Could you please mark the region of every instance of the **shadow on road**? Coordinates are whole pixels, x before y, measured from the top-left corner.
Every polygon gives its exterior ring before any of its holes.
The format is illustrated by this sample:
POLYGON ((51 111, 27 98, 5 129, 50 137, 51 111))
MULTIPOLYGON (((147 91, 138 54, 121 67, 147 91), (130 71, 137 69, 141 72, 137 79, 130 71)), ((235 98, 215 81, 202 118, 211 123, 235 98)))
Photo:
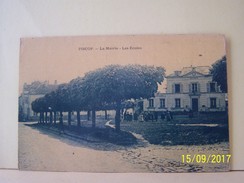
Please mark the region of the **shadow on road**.
POLYGON ((79 128, 75 126, 64 126, 61 129, 59 124, 47 124, 34 123, 30 124, 23 124, 33 129, 37 130, 42 134, 47 135, 51 138, 56 139, 73 146, 85 147, 97 150, 110 151, 123 150, 121 149, 134 148, 137 144, 137 138, 130 133, 123 131, 117 132, 113 129, 109 128, 101 128, 81 127, 79 128))

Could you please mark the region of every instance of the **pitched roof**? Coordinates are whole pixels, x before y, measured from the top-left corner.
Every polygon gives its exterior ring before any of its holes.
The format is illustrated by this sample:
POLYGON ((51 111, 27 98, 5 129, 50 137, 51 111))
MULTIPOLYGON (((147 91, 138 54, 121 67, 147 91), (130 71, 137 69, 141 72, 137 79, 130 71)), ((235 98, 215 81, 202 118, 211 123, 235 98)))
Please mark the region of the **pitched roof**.
POLYGON ((210 73, 210 67, 208 66, 200 66, 194 67, 190 66, 192 67, 185 67, 180 71, 176 71, 173 73, 167 76, 168 77, 181 77, 188 74, 192 72, 194 72, 204 75, 209 75, 210 73))
POLYGON ((23 89, 23 93, 26 93, 34 95, 46 94, 57 89, 58 85, 56 84, 48 84, 48 82, 44 81, 46 82, 35 81, 30 84, 25 84, 23 89))

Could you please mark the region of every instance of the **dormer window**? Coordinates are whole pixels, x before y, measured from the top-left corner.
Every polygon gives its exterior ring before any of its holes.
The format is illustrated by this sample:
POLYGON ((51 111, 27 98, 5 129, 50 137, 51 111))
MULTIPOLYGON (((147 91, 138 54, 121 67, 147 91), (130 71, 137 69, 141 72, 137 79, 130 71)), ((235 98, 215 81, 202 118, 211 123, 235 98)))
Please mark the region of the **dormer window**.
POLYGON ((174 74, 175 72, 175 76, 180 76, 181 72, 182 71, 175 71, 174 74))

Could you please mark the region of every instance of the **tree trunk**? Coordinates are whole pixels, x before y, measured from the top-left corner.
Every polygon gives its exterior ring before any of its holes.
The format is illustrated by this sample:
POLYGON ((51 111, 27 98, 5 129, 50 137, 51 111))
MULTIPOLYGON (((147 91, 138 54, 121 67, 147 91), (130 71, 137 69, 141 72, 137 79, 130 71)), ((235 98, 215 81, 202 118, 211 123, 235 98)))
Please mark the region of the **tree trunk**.
POLYGON ((44 112, 41 112, 41 123, 44 123, 44 112))
POLYGON ((71 111, 68 111, 68 125, 70 128, 71 124, 71 111))
POLYGON ((90 111, 87 111, 87 119, 89 122, 90 118, 90 111))
POLYGON ((45 122, 45 115, 43 111, 42 118, 44 124, 45 122))
POLYGON ((120 116, 121 106, 121 102, 119 101, 117 101, 116 104, 117 105, 116 108, 115 123, 115 128, 118 133, 120 130, 120 120, 121 122, 120 116))
POLYGON ((77 125, 80 129, 81 124, 80 117, 80 111, 76 111, 77 113, 77 125))
POLYGON ((38 123, 41 123, 41 111, 39 114, 39 119, 38 123))
POLYGON ((96 112, 93 108, 92 113, 92 128, 95 128, 96 124, 96 112))
POLYGON ((53 120, 53 114, 51 110, 50 112, 50 124, 52 124, 53 120))
POLYGON ((109 119, 108 118, 107 110, 105 110, 105 120, 109 119))
POLYGON ((59 117, 60 125, 60 130, 63 131, 63 114, 61 110, 60 112, 60 119, 59 117))
POLYGON ((45 112, 45 123, 47 123, 47 112, 45 112))
POLYGON ((56 111, 54 111, 54 124, 56 124, 56 111))

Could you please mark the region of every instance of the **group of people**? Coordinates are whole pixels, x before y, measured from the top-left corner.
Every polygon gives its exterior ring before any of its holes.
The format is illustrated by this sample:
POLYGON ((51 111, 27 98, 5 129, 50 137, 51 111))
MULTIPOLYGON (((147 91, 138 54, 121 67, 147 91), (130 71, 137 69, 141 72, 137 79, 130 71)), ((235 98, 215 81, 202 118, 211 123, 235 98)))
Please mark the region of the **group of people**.
MULTIPOLYGON (((161 112, 155 111, 145 111, 140 114, 141 115, 135 115, 137 114, 132 115, 132 113, 129 113, 127 112, 123 114, 123 119, 127 121, 138 120, 142 122, 145 121, 158 121, 159 117, 162 120, 170 121, 173 120, 174 117, 172 116, 174 115, 172 111, 167 110, 165 111, 159 111, 161 112)), ((193 112, 190 108, 188 111, 184 110, 182 114, 184 115, 188 115, 189 118, 193 118, 193 112)))
POLYGON ((139 121, 158 121, 159 115, 161 119, 161 120, 165 120, 165 118, 168 122, 169 121, 173 120, 173 116, 172 112, 167 110, 168 111, 162 112, 148 112, 144 113, 139 116, 139 121))

